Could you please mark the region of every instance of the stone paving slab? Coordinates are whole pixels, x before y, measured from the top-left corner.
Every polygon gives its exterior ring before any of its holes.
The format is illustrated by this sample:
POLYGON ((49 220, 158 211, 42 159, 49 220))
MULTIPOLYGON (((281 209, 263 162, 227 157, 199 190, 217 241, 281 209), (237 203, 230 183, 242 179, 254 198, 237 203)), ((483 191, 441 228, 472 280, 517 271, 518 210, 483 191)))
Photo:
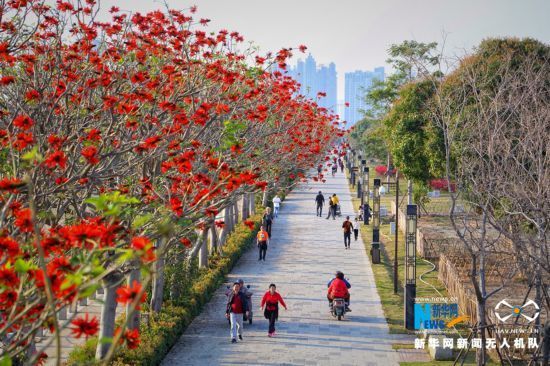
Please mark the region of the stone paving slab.
POLYGON ((344 173, 337 173, 336 177, 328 177, 325 184, 312 182, 298 187, 285 198, 279 217, 273 222, 273 239, 267 253, 266 262, 257 262, 257 251, 253 249, 245 253, 227 280, 231 282, 242 277, 254 293, 254 325, 245 325, 243 342, 231 345, 228 324, 224 316, 226 286, 221 286, 204 310, 193 322, 164 360, 163 366, 197 365, 398 365, 399 356, 391 347, 393 336, 389 334, 374 281, 374 276, 361 239, 351 242, 351 250, 344 250, 342 224, 344 217, 349 214, 353 218, 351 199, 344 173), (326 297, 326 284, 336 270, 342 270, 351 282, 351 307, 353 311, 342 321, 338 321, 329 314, 326 297), (276 338, 267 338, 267 322, 260 313, 259 301, 271 282, 275 283, 290 308, 287 312, 281 308, 276 338), (343 217, 335 220, 316 217, 314 198, 321 189, 327 198, 334 193, 339 195, 343 217))

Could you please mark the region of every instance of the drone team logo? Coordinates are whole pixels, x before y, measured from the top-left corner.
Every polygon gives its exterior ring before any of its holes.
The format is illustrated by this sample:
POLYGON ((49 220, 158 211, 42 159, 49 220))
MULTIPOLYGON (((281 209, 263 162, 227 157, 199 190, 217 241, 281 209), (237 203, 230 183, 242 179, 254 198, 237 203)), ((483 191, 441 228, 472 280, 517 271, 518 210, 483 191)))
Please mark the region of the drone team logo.
POLYGON ((511 305, 504 299, 499 302, 495 307, 495 313, 497 317, 501 322, 505 322, 512 317, 517 318, 521 316, 526 319, 529 323, 534 321, 538 317, 540 313, 540 308, 534 300, 530 300, 521 306, 515 305, 511 305))

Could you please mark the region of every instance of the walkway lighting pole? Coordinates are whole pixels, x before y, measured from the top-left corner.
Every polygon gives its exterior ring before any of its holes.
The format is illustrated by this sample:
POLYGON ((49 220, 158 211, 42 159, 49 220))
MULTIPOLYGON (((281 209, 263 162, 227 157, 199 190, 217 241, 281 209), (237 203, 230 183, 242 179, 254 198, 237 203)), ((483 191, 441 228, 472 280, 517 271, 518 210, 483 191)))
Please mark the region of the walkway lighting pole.
POLYGON ((352 163, 351 172, 351 183, 352 187, 355 187, 356 176, 355 172, 356 168, 356 158, 355 154, 356 154, 355 150, 352 150, 352 154, 353 154, 351 165, 352 163))
POLYGON ((358 168, 357 172, 358 174, 357 181, 358 179, 357 190, 357 198, 361 198, 362 201, 362 195, 361 197, 362 191, 363 183, 362 164, 361 166, 360 168, 359 164, 362 163, 362 155, 359 155, 358 160, 357 166, 358 168))
POLYGON ((369 212, 369 202, 370 198, 369 167, 365 166, 363 172, 365 181, 363 194, 364 200, 362 200, 367 202, 362 202, 363 206, 363 216, 364 224, 367 225, 369 224, 369 216, 368 218, 369 212))
POLYGON ((362 160, 361 161, 361 186, 362 188, 360 196, 361 200, 361 204, 362 206, 364 205, 365 197, 365 183, 366 185, 365 176, 365 170, 369 168, 366 167, 366 160, 364 159, 362 160))
POLYGON ((374 179, 373 209, 373 213, 372 217, 373 221, 373 234, 371 250, 372 262, 374 264, 380 263, 380 214, 380 191, 379 193, 380 185, 380 179, 376 178, 378 179, 374 179))
POLYGON ((416 294, 416 239, 417 217, 417 205, 407 205, 406 218, 406 239, 405 276, 405 292, 404 296, 405 308, 405 329, 414 330, 414 305, 416 294))

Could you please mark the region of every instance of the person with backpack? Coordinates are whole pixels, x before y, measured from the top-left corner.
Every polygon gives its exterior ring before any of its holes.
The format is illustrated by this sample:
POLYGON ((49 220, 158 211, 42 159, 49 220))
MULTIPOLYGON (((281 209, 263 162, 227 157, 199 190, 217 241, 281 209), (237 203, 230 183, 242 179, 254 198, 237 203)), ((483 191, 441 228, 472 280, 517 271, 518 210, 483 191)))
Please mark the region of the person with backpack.
POLYGON ((257 235, 257 245, 259 249, 259 259, 257 260, 261 261, 261 260, 265 261, 265 258, 267 250, 269 237, 268 233, 265 230, 263 224, 260 228, 260 230, 257 235))
POLYGON ((315 199, 317 207, 316 212, 318 217, 322 217, 322 211, 325 200, 323 195, 321 191, 319 191, 319 192, 315 199))
POLYGON ((261 301, 260 307, 264 312, 264 317, 269 320, 268 336, 271 337, 275 336, 275 322, 278 317, 279 302, 287 311, 288 310, 286 305, 280 294, 276 290, 276 284, 270 284, 269 289, 264 295, 261 301))
POLYGON ((345 248, 348 249, 350 248, 351 236, 351 232, 354 228, 349 216, 347 216, 342 226, 344 233, 344 238, 345 248))
POLYGON ((233 290, 228 296, 228 300, 226 304, 226 318, 230 319, 231 329, 230 333, 231 335, 231 342, 236 344, 237 340, 237 334, 239 338, 242 341, 243 318, 243 314, 249 315, 248 302, 244 293, 240 291, 240 285, 238 281, 233 284, 233 290))

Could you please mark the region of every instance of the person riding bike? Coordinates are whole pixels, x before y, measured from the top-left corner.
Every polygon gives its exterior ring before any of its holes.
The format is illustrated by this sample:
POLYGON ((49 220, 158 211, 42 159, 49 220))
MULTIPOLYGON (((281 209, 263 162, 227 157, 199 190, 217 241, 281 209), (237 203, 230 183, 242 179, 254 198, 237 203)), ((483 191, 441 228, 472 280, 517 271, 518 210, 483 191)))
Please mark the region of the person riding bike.
POLYGON ((344 278, 344 274, 340 271, 337 271, 334 278, 327 283, 328 290, 327 294, 327 298, 329 302, 330 307, 334 298, 344 298, 346 305, 346 311, 351 312, 351 309, 349 308, 350 298, 350 294, 348 290, 352 285, 344 278))

